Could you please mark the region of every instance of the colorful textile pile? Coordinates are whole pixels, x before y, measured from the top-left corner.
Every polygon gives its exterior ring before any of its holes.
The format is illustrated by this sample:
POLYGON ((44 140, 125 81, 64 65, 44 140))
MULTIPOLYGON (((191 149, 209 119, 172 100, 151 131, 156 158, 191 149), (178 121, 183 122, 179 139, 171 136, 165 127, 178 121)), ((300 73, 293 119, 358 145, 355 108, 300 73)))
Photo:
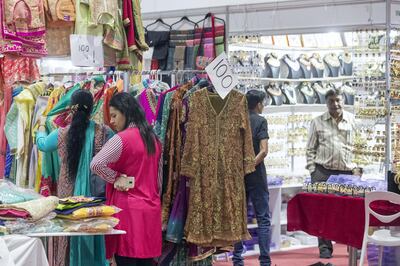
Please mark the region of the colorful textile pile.
POLYGON ((62 226, 64 227, 64 231, 73 231, 71 232, 81 231, 94 233, 95 232, 106 232, 111 230, 119 223, 118 219, 111 217, 120 211, 117 207, 104 205, 105 198, 99 197, 72 196, 61 200, 55 211, 57 214, 57 218, 60 218, 62 226))

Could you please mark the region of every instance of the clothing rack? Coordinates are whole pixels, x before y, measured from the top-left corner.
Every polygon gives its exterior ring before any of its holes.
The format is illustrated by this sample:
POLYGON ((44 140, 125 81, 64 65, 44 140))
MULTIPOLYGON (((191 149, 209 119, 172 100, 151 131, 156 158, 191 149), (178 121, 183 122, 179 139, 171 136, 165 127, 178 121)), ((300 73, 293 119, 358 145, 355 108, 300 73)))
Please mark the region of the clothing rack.
POLYGON ((204 70, 145 70, 141 71, 134 71, 133 74, 140 75, 138 74, 145 75, 149 75, 158 79, 162 79, 162 76, 171 76, 171 87, 173 87, 178 83, 176 79, 186 74, 191 74, 189 73, 196 74, 206 74, 208 73, 204 70))
POLYGON ((130 82, 130 77, 128 72, 124 71, 87 71, 85 72, 68 72, 50 73, 42 74, 41 77, 45 77, 66 76, 87 76, 105 75, 122 76, 123 84, 123 90, 127 93, 130 82))

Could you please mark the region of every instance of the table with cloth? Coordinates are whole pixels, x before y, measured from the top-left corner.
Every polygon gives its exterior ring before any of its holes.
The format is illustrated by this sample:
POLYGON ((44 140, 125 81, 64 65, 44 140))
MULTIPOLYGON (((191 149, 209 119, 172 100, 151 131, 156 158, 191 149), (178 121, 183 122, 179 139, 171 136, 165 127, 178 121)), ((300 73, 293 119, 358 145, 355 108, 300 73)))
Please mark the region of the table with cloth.
MULTIPOLYGON (((364 202, 364 198, 360 198, 347 196, 341 196, 329 194, 305 193, 299 193, 288 202, 287 214, 288 220, 287 231, 303 231, 309 234, 338 242, 352 247, 348 265, 356 265, 355 249, 361 249, 363 240, 365 217, 364 202)), ((376 201, 371 204, 372 209, 381 214, 392 214, 400 211, 400 206, 391 203, 386 201, 376 201)), ((370 226, 396 225, 400 225, 400 218, 389 224, 384 224, 380 222, 374 217, 370 216, 370 226)))

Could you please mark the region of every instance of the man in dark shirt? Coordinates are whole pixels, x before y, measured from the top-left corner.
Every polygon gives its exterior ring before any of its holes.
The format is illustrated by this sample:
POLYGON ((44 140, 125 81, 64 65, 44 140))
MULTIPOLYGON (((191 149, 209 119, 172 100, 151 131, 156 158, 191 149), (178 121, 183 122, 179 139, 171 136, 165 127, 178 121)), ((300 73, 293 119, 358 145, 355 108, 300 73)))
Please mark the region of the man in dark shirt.
MULTIPOLYGON (((251 200, 255 211, 258 228, 257 233, 260 250, 259 262, 261 266, 271 266, 271 261, 269 253, 270 249, 271 227, 269 205, 269 195, 267 183, 266 168, 265 170, 264 159, 267 155, 268 151, 268 141, 269 137, 268 132, 268 125, 266 119, 260 115, 264 109, 263 102, 266 96, 265 92, 255 90, 251 90, 246 95, 248 103, 249 113, 249 117, 251 125, 253 141, 253 146, 256 157, 256 171, 245 176, 246 197, 251 200)), ((233 254, 233 266, 244 266, 242 254, 243 250, 243 244, 240 242, 235 244, 235 248, 233 254)))

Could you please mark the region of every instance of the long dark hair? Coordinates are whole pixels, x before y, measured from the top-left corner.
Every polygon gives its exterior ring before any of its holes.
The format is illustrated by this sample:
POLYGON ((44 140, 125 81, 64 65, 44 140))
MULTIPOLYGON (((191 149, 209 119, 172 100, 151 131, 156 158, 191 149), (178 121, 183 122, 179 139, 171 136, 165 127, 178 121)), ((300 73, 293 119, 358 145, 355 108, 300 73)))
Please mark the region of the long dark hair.
POLYGON ((132 123, 138 128, 142 139, 146 147, 148 154, 154 154, 156 149, 155 144, 158 140, 152 128, 146 120, 144 112, 142 108, 134 97, 128 93, 124 92, 114 95, 110 101, 109 105, 119 111, 124 115, 126 119, 125 129, 132 123))
POLYGON ((92 94, 88 91, 84 90, 77 90, 72 94, 70 106, 71 106, 71 112, 73 112, 73 117, 69 129, 67 133, 67 141, 66 145, 67 149, 67 158, 68 174, 71 179, 75 180, 78 169, 81 154, 83 146, 84 146, 86 130, 89 124, 90 118, 91 113, 93 108, 93 98, 92 94))

